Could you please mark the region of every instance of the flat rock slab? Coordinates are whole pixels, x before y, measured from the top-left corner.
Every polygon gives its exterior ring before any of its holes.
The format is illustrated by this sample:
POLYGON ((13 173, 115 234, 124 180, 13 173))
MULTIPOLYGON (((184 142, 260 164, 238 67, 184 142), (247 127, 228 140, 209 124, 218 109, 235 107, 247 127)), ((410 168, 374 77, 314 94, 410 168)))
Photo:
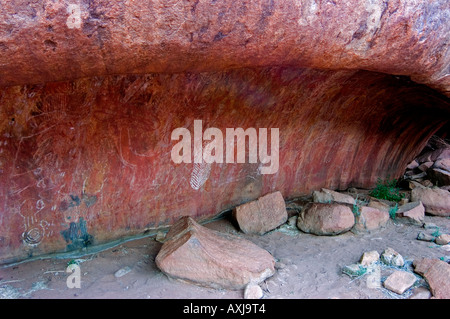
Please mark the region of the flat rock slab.
POLYGON ((355 225, 355 219, 352 210, 346 205, 334 203, 330 204, 317 203, 313 203, 303 209, 297 220, 297 227, 304 232, 319 235, 336 235, 348 231, 355 225))
POLYGON ((447 262, 437 259, 425 258, 421 258, 423 259, 414 260, 413 264, 415 268, 415 272, 421 275, 425 278, 427 282, 430 287, 431 292, 434 298, 441 299, 450 299, 450 266, 447 262))
POLYGON ((390 275, 384 282, 383 284, 385 288, 390 290, 398 294, 402 294, 408 289, 415 283, 417 279, 415 275, 411 273, 404 271, 396 271, 390 275))
POLYGON ((196 284, 202 286, 220 289, 243 289, 249 284, 258 284, 275 273, 275 260, 270 253, 249 241, 239 237, 212 230, 200 225, 190 217, 183 217, 172 226, 167 235, 164 243, 155 260, 159 269, 171 278, 196 284))
POLYGON ((236 207, 233 211, 233 216, 237 222, 240 228, 244 233, 251 234, 263 234, 277 227, 286 222, 288 217, 284 199, 281 193, 277 191, 263 196, 256 200, 236 207))

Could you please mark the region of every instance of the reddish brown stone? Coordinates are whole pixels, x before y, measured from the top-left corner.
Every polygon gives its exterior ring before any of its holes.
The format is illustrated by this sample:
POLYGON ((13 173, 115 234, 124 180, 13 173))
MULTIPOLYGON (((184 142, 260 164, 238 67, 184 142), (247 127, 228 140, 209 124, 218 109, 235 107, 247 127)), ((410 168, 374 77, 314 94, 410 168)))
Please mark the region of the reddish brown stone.
POLYGON ((195 284, 214 288, 237 289, 242 289, 249 284, 258 284, 268 277, 272 276, 275 271, 275 260, 267 251, 242 238, 212 230, 198 224, 191 217, 183 217, 173 225, 167 235, 166 240, 155 259, 156 265, 170 277, 195 284))
POLYGON ((389 213, 383 210, 381 210, 371 207, 363 206, 359 208, 359 213, 356 218, 354 227, 353 227, 352 231, 356 233, 363 232, 370 232, 381 228, 385 226, 389 219, 389 213))
POLYGON ((275 192, 261 197, 254 201, 236 207, 233 211, 233 216, 237 222, 240 228, 244 233, 251 234, 263 234, 274 229, 287 221, 287 213, 284 199, 280 192, 275 192))
POLYGON ((423 224, 425 216, 425 209, 422 203, 420 202, 410 202, 412 203, 407 203, 399 207, 396 213, 396 215, 409 223, 415 224, 419 226, 423 224))
POLYGON ((421 259, 416 259, 413 261, 414 271, 420 275, 423 276, 438 260, 439 259, 427 258, 419 258, 421 259))
POLYGON ((390 290, 398 294, 402 294, 408 289, 415 283, 417 279, 414 274, 404 271, 396 271, 386 278, 383 284, 385 288, 390 290))
POLYGON ((312 203, 304 209, 302 211, 299 215, 297 221, 297 227, 304 232, 319 235, 336 235, 348 231, 354 226, 355 222, 354 216, 351 209, 346 205, 334 203, 330 204, 312 203))
POLYGON ((433 215, 442 216, 450 216, 450 193, 445 190, 437 188, 425 188, 415 187, 411 192, 411 201, 421 201, 425 208, 425 212, 433 215))
POLYGON ((441 299, 450 299, 450 265, 443 261, 436 259, 422 258, 424 259, 416 260, 414 261, 415 271, 422 275, 426 280, 430 288, 432 294, 434 298, 441 299))
POLYGON ((328 69, 363 69, 412 77, 414 81, 421 82, 448 94, 450 81, 447 75, 448 56, 445 51, 449 25, 441 22, 449 8, 446 0, 408 2, 404 1, 389 2, 379 1, 330 2, 320 5, 313 1, 300 2, 292 0, 269 2, 265 0, 246 1, 227 0, 214 3, 184 1, 170 6, 163 0, 123 2, 107 1, 80 2, 72 0, 28 2, 1 0, 0 20, 5 22, 0 29, 0 86, 8 85, 38 83, 112 74, 216 71, 239 67, 251 67, 287 64, 292 66, 328 69))
POLYGON ((322 187, 321 191, 314 191, 313 194, 313 198, 314 202, 324 203, 328 203, 335 202, 339 203, 356 204, 355 200, 352 196, 323 188, 322 187))

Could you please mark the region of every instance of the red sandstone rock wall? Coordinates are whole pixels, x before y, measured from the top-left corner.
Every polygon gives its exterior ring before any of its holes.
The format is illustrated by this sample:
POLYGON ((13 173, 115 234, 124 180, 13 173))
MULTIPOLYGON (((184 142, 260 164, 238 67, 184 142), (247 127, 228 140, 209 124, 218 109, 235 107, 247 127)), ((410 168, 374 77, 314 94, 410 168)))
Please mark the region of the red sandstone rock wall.
POLYGON ((410 76, 449 95, 450 79, 448 75, 449 53, 448 49, 450 5, 447 0, 422 1, 380 0, 367 1, 297 0, 244 0, 198 1, 148 0, 140 1, 72 0, 17 1, 1 0, 0 5, 0 86, 55 81, 110 74, 201 71, 214 71, 232 68, 280 65, 333 69, 363 69, 410 76))
POLYGON ((102 243, 173 223, 179 216, 188 215, 201 220, 261 195, 278 190, 287 198, 308 194, 321 187, 344 189, 350 186, 371 187, 378 177, 399 176, 407 164, 423 146, 429 136, 442 125, 442 112, 449 106, 427 87, 414 84, 402 78, 362 71, 324 71, 276 67, 260 69, 243 69, 216 73, 98 77, 66 82, 11 87, 0 91, 1 114, 0 139, 0 193, 2 200, 0 253, 4 260, 55 251, 71 250, 102 243), (275 175, 261 175, 258 171, 259 164, 211 164, 206 179, 198 189, 192 187, 194 164, 175 164, 171 159, 171 149, 177 143, 169 138, 176 127, 185 127, 193 133, 194 119, 203 119, 204 127, 217 127, 225 133, 227 127, 280 128, 280 169, 275 175))
POLYGON ((409 76, 445 94, 449 91, 448 63, 449 5, 447 1, 417 1, 412 4, 405 1, 342 2, 312 1, 287 1, 72 1, 80 8, 70 6, 70 1, 0 1, 0 264, 34 256, 95 246, 173 223, 179 216, 188 215, 202 221, 244 202, 277 190, 286 198, 303 195, 320 188, 344 189, 350 186, 371 187, 379 177, 398 177, 407 165, 421 150, 430 136, 449 120, 449 101, 431 88, 410 81, 407 77, 357 70, 362 69, 409 76), (194 119, 203 119, 203 127, 230 128, 280 128, 280 168, 275 175, 258 174, 258 164, 213 164, 208 167, 172 163, 170 155, 173 144, 169 136, 176 127, 185 127, 192 132, 194 119), (191 178, 199 168, 202 180, 198 187, 192 187, 191 178))

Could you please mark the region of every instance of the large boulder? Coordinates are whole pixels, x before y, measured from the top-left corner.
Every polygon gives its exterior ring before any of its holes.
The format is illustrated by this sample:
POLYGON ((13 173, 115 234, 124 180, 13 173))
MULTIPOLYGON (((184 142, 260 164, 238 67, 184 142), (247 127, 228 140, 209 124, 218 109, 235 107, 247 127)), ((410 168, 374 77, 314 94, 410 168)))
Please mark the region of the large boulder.
POLYGON ((288 215, 286 209, 284 198, 280 192, 274 192, 261 197, 254 201, 236 207, 233 211, 233 216, 242 231, 248 234, 263 234, 279 226, 287 221, 288 215))
POLYGON ((275 273, 275 261, 270 253, 247 240, 236 236, 215 231, 202 226, 189 217, 183 217, 171 227, 167 235, 166 240, 155 259, 156 264, 160 270, 172 278, 206 287, 230 289, 243 289, 249 284, 258 284, 275 273))
POLYGON ((297 219, 297 227, 304 232, 319 235, 338 235, 351 229, 355 223, 355 219, 352 210, 346 205, 334 203, 329 204, 319 203, 312 203, 301 211, 297 219))
POLYGON ((437 188, 425 188, 415 187, 411 192, 411 199, 413 202, 418 201, 422 202, 425 208, 425 212, 433 215, 444 216, 450 216, 450 193, 449 191, 437 188))

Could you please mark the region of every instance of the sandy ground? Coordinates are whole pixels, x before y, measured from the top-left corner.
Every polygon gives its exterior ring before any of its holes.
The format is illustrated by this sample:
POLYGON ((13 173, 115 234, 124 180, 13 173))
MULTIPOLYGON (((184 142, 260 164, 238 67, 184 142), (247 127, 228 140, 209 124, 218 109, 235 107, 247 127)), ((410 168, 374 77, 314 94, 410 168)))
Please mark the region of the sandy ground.
MULTIPOLYGON (((229 216, 204 225, 208 228, 241 236, 251 241, 270 252, 278 262, 279 267, 275 275, 261 283, 265 299, 280 298, 286 299, 290 298, 303 299, 315 298, 364 299, 409 298, 414 295, 418 288, 427 284, 424 280, 418 280, 415 286, 402 295, 398 295, 382 287, 374 288, 367 285, 367 275, 354 278, 342 273, 342 267, 357 262, 364 251, 377 250, 380 254, 386 247, 391 247, 401 254, 406 261, 405 270, 412 270, 411 262, 419 257, 450 258, 450 252, 433 243, 416 240, 417 234, 425 229, 418 226, 406 225, 398 221, 390 220, 387 227, 370 234, 357 235, 350 232, 335 236, 317 236, 301 232, 297 228, 286 225, 262 236, 246 235, 239 231, 229 217, 229 216)), ((79 299, 114 298, 153 299, 166 298, 189 299, 243 299, 243 291, 217 290, 171 280, 156 267, 154 260, 162 244, 155 240, 155 236, 130 241, 95 254, 80 257, 78 261, 81 272, 81 288, 68 288, 66 281, 70 274, 65 271, 71 259, 48 259, 32 261, 0 269, 0 298, 46 299, 50 298, 79 299), (119 278, 114 274, 121 269, 129 271, 119 278)), ((450 218, 431 216, 426 216, 425 221, 436 224, 442 233, 450 233, 450 218)), ((382 267, 380 278, 381 282, 396 269, 382 267)))

